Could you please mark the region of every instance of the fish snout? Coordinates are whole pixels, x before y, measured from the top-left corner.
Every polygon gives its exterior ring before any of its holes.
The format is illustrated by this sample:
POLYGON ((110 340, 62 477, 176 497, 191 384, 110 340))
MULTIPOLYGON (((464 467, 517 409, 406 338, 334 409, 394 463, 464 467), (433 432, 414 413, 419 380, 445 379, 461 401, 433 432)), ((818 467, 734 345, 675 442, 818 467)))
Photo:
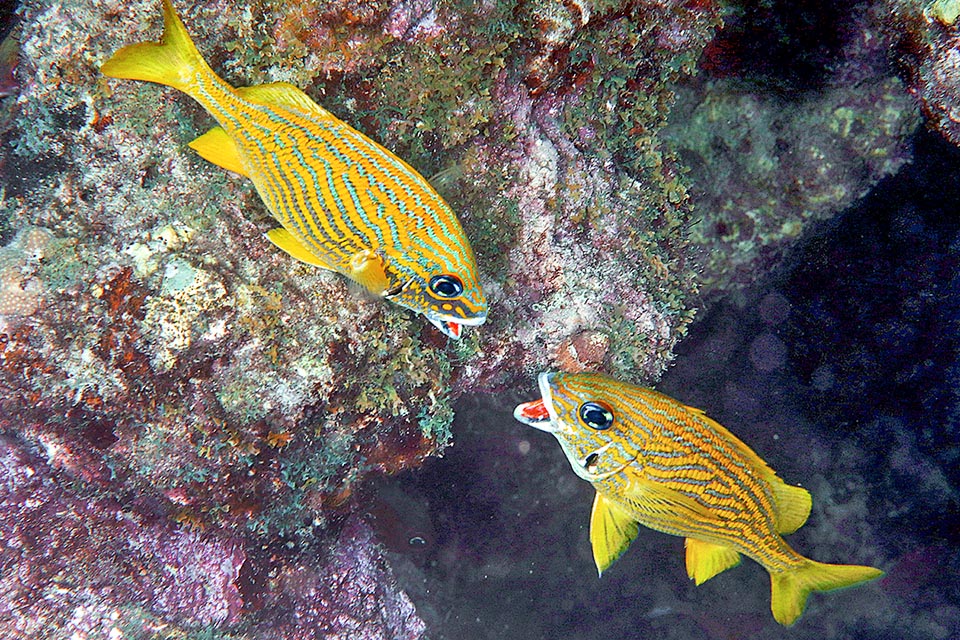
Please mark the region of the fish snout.
POLYGON ((478 326, 484 323, 486 319, 486 315, 468 318, 459 318, 451 319, 446 316, 436 316, 426 315, 427 320, 436 327, 444 334, 453 339, 460 339, 464 326, 478 326))
POLYGON ((543 399, 539 399, 518 405, 514 412, 514 416, 518 421, 543 431, 552 432, 553 430, 548 410, 543 399))
POLYGON ((551 374, 546 372, 538 375, 538 384, 542 395, 541 399, 523 403, 517 406, 514 412, 514 417, 520 422, 546 432, 556 433, 558 424, 552 401, 550 385, 551 374))

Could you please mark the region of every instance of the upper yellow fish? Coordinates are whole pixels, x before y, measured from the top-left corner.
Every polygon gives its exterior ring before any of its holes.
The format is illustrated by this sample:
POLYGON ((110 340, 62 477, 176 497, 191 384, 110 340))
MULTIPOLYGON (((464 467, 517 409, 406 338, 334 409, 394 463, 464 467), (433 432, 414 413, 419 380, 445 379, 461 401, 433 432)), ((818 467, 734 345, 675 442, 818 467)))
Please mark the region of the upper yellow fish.
POLYGON ((188 144, 207 160, 251 179, 266 206, 281 226, 268 232, 269 239, 280 248, 301 261, 344 274, 374 293, 423 315, 448 336, 459 339, 463 325, 480 325, 486 320, 487 304, 479 284, 473 251, 455 214, 428 182, 404 161, 313 102, 304 92, 285 82, 236 89, 217 76, 199 54, 169 0, 163 0, 164 32, 160 43, 141 43, 121 48, 100 69, 106 76, 149 81, 174 87, 200 103, 220 124, 188 144))
POLYGON ((592 484, 597 491, 590 521, 590 536, 596 566, 601 573, 619 557, 638 533, 638 523, 666 533, 685 537, 687 573, 698 585, 740 562, 741 553, 760 563, 771 575, 771 609, 777 622, 789 626, 802 614, 810 591, 826 591, 853 585, 882 576, 881 570, 865 566, 822 564, 799 555, 781 536, 803 526, 811 510, 811 495, 804 489, 786 484, 762 459, 726 429, 700 412, 651 389, 634 386, 597 374, 542 373, 538 378, 542 399, 518 405, 514 415, 519 421, 555 435, 576 474, 592 484))

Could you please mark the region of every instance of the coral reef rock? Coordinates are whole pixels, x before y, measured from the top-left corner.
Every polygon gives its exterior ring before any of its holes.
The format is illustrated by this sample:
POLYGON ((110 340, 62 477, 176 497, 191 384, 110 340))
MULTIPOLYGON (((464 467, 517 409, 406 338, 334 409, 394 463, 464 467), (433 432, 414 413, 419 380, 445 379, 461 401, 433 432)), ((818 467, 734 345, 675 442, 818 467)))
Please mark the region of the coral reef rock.
POLYGON ((146 518, 107 498, 90 499, 57 486, 52 468, 11 437, 0 435, 0 529, 4 543, 0 552, 0 620, 6 633, 21 638, 38 637, 55 628, 74 633, 108 636, 112 629, 128 625, 133 612, 124 609, 132 605, 147 618, 159 615, 193 626, 236 621, 243 604, 236 580, 245 557, 237 541, 180 529, 172 522, 146 518))
POLYGON ((895 39, 887 33, 882 4, 858 5, 858 10, 837 15, 832 3, 797 5, 776 1, 756 11, 745 25, 741 16, 731 16, 699 62, 705 72, 678 89, 678 99, 667 134, 687 166, 698 219, 691 229, 690 242, 701 249, 701 291, 707 299, 752 283, 765 274, 812 223, 830 218, 866 194, 881 178, 894 174, 911 158, 910 136, 919 124, 918 108, 892 66, 891 52, 895 39), (802 16, 807 23, 819 25, 804 39, 794 33, 797 10, 815 14, 802 16), (775 50, 774 37, 779 36, 783 50, 756 51, 763 45, 775 50))
MULTIPOLYGON (((92 498, 59 485, 65 478, 50 465, 62 445, 45 440, 43 457, 10 435, 0 435, 0 535, 0 621, 7 639, 44 637, 175 638, 196 629, 232 628, 232 639, 302 639, 322 637, 328 640, 417 640, 425 628, 406 595, 398 590, 367 525, 359 519, 350 519, 327 549, 312 547, 293 551, 286 543, 259 548, 247 554, 237 536, 183 528, 166 518, 146 516, 144 504, 130 506, 109 498, 92 498), (243 610, 258 611, 238 625, 243 610)), ((10 423, 1 421, 0 433, 10 431, 10 423)))
POLYGON ((927 123, 955 144, 960 145, 960 48, 960 4, 953 0, 935 0, 931 2, 916 0, 887 0, 888 29, 896 39, 898 58, 912 91, 920 101, 927 123))
MULTIPOLYGON (((717 288, 765 265, 751 254, 795 236, 798 223, 846 203, 903 160, 897 137, 910 121, 894 82, 879 74, 843 83, 787 124, 801 138, 807 115, 827 118, 820 136, 789 146, 805 159, 768 167, 771 154, 786 153, 768 134, 772 102, 723 88, 708 98, 684 102, 695 126, 710 122, 710 112, 740 115, 742 127, 718 139, 733 147, 755 142, 756 154, 743 153, 744 200, 717 199, 695 212, 682 157, 705 153, 682 134, 664 135, 678 82, 691 76, 720 22, 721 7, 711 0, 448 2, 433 0, 177 1, 181 17, 210 65, 236 87, 279 81, 294 83, 335 114, 394 151, 431 180, 460 216, 477 256, 490 307, 489 321, 453 343, 413 313, 365 294, 341 277, 294 261, 263 237, 274 224, 249 182, 203 161, 185 145, 214 124, 188 97, 152 84, 104 79, 98 66, 123 45, 160 38, 160 0, 23 0, 13 38, 5 39, 0 76, 0 417, 11 467, 44 479, 35 508, 13 482, 2 498, 11 509, 48 509, 61 529, 35 532, 37 574, 2 579, 34 581, 57 610, 22 618, 22 594, 8 597, 4 615, 41 633, 68 621, 68 595, 90 636, 134 609, 142 629, 188 626, 245 630, 263 623, 259 637, 313 637, 414 638, 423 632, 419 619, 392 583, 371 535, 353 520, 368 476, 411 468, 450 445, 454 402, 462 395, 532 384, 531 374, 549 368, 598 369, 639 382, 653 382, 665 370, 698 305, 698 270, 717 288), (773 179, 777 194, 800 166, 793 213, 782 216, 761 187, 773 179), (124 566, 118 543, 137 545, 137 561, 124 566), (74 553, 56 551, 61 534, 84 548, 74 553), (117 577, 114 592, 94 580, 100 570, 117 577), (187 559, 198 548, 211 559, 193 566, 187 559)), ((4 548, 12 568, 23 550, 4 548)))

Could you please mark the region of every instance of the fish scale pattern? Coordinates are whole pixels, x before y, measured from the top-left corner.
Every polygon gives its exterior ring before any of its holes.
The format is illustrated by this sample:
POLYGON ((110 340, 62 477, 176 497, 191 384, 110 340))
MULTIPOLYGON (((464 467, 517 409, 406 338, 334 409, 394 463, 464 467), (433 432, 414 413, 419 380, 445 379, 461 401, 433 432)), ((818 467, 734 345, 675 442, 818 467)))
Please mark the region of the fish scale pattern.
POLYGON ((700 412, 685 406, 654 390, 631 386, 629 394, 617 393, 603 376, 563 377, 564 393, 553 394, 553 402, 559 415, 575 419, 577 398, 598 398, 617 407, 616 421, 606 437, 614 444, 607 451, 616 459, 608 464, 615 468, 629 469, 628 473, 617 473, 593 484, 598 490, 629 509, 644 526, 673 535, 688 536, 732 547, 774 570, 782 570, 802 564, 803 558, 791 549, 778 534, 776 508, 767 475, 782 483, 762 460, 727 430, 700 412), (644 480, 662 485, 690 499, 689 506, 677 512, 623 498, 631 494, 634 474, 641 474, 644 480))
POLYGON ((479 283, 474 255, 457 216, 430 184, 406 162, 315 103, 297 87, 281 82, 236 89, 219 77, 201 57, 169 0, 164 1, 164 34, 160 42, 134 44, 117 51, 100 69, 106 76, 156 82, 181 90, 205 108, 220 125, 189 144, 209 161, 249 177, 281 229, 267 235, 279 247, 302 261, 336 271, 364 285, 370 291, 421 314, 450 337, 459 338, 461 325, 480 325, 486 320, 487 302, 479 283))
POLYGON ((590 520, 590 536, 596 565, 600 574, 621 556, 637 534, 640 525, 685 538, 687 573, 698 585, 739 563, 743 553, 767 569, 771 580, 771 610, 776 621, 789 627, 801 616, 810 593, 847 587, 878 578, 884 572, 869 566, 823 564, 799 555, 780 535, 797 530, 809 517, 812 501, 808 490, 786 484, 760 457, 731 433, 697 409, 686 406, 661 393, 598 374, 582 373, 542 373, 538 379, 543 399, 521 404, 513 414, 522 422, 555 435, 576 474, 591 483, 597 492, 590 520))

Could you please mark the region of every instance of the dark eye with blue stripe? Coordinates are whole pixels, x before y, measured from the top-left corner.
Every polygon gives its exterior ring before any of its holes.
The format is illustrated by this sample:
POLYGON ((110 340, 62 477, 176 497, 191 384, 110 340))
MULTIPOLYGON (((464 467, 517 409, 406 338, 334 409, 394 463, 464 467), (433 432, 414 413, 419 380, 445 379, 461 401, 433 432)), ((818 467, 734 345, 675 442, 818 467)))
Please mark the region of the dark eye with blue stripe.
POLYGON ((579 407, 579 415, 582 421, 589 427, 596 430, 603 430, 608 428, 612 425, 614 418, 612 411, 605 405, 595 402, 586 402, 579 407))
POLYGON ((431 292, 441 298, 453 298, 459 296, 463 291, 463 285, 460 279, 453 275, 440 275, 432 277, 428 285, 431 292))

